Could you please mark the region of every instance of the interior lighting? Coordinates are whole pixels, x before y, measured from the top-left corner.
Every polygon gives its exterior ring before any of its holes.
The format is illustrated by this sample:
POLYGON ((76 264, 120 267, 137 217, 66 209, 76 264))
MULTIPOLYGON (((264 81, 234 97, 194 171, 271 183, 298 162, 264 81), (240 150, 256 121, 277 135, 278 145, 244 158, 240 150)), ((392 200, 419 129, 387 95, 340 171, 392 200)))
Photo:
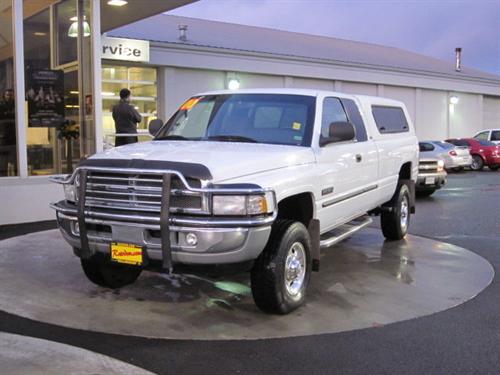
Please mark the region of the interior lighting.
MULTIPOLYGON (((70 21, 73 21, 68 30, 68 37, 70 37, 74 38, 78 37, 78 19, 76 16, 70 18, 70 21)), ((83 28, 83 36, 86 37, 90 36, 90 26, 86 19, 84 15, 83 28)))
POLYGON ((113 92, 101 92, 101 95, 104 96, 115 96, 115 93, 113 92))
POLYGON ((129 2, 125 0, 110 0, 106 3, 111 6, 116 6, 120 7, 125 5, 129 2))

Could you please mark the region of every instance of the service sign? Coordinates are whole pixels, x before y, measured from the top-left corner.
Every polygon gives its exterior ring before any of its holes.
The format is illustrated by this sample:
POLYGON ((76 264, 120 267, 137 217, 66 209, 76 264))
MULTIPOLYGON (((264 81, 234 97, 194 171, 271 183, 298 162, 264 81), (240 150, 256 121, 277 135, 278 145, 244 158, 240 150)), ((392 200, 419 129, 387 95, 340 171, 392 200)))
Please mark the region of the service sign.
POLYGON ((102 47, 102 53, 101 57, 104 59, 141 62, 149 62, 149 41, 129 39, 105 37, 103 36, 101 41, 102 47))

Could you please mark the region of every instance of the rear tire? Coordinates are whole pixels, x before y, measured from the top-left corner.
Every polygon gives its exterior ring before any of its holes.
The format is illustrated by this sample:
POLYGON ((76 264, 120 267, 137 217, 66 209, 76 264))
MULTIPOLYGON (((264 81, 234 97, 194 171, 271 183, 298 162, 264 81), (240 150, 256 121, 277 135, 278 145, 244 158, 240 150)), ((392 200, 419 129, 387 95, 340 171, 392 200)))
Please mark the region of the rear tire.
POLYGON ((89 259, 81 259, 81 265, 84 272, 88 279, 95 284, 104 287, 115 289, 134 283, 142 272, 142 268, 135 266, 131 266, 123 264, 113 263, 106 261, 93 258, 89 259))
POLYGON ((251 272, 251 287, 254 300, 257 306, 264 312, 280 314, 286 314, 300 307, 305 301, 307 288, 310 278, 312 265, 311 250, 311 242, 308 231, 302 223, 289 220, 277 220, 273 225, 270 237, 266 247, 256 261, 251 272))
POLYGON ((401 240, 407 233, 410 221, 410 190, 406 184, 399 184, 398 189, 390 203, 386 207, 390 208, 390 211, 382 212, 381 217, 381 227, 384 237, 389 240, 401 240))
POLYGON ((470 165, 471 170, 475 171, 479 171, 483 169, 484 167, 484 162, 481 156, 477 155, 474 155, 472 156, 473 160, 471 166, 470 165))

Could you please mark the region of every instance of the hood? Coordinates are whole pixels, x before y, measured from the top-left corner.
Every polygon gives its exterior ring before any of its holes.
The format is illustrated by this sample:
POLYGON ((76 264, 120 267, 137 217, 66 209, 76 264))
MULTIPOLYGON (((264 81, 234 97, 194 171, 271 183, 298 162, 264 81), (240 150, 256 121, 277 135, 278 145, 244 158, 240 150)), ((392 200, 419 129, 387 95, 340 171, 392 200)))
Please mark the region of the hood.
POLYGON ((172 141, 156 141, 136 143, 111 149, 95 155, 90 159, 118 159, 129 160, 133 159, 166 161, 202 164, 209 169, 213 177, 213 182, 218 183, 252 174, 303 164, 313 163, 315 159, 312 150, 306 147, 279 145, 247 143, 200 141, 172 141))

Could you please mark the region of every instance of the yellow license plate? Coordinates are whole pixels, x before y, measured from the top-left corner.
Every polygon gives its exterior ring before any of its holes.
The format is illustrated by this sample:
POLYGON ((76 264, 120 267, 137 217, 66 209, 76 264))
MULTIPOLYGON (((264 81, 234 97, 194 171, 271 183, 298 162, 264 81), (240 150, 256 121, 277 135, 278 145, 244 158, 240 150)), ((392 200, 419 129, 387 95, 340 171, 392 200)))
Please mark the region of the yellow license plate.
POLYGON ((138 245, 124 243, 113 242, 111 245, 111 259, 116 262, 121 263, 133 265, 142 265, 143 262, 142 247, 138 245))

